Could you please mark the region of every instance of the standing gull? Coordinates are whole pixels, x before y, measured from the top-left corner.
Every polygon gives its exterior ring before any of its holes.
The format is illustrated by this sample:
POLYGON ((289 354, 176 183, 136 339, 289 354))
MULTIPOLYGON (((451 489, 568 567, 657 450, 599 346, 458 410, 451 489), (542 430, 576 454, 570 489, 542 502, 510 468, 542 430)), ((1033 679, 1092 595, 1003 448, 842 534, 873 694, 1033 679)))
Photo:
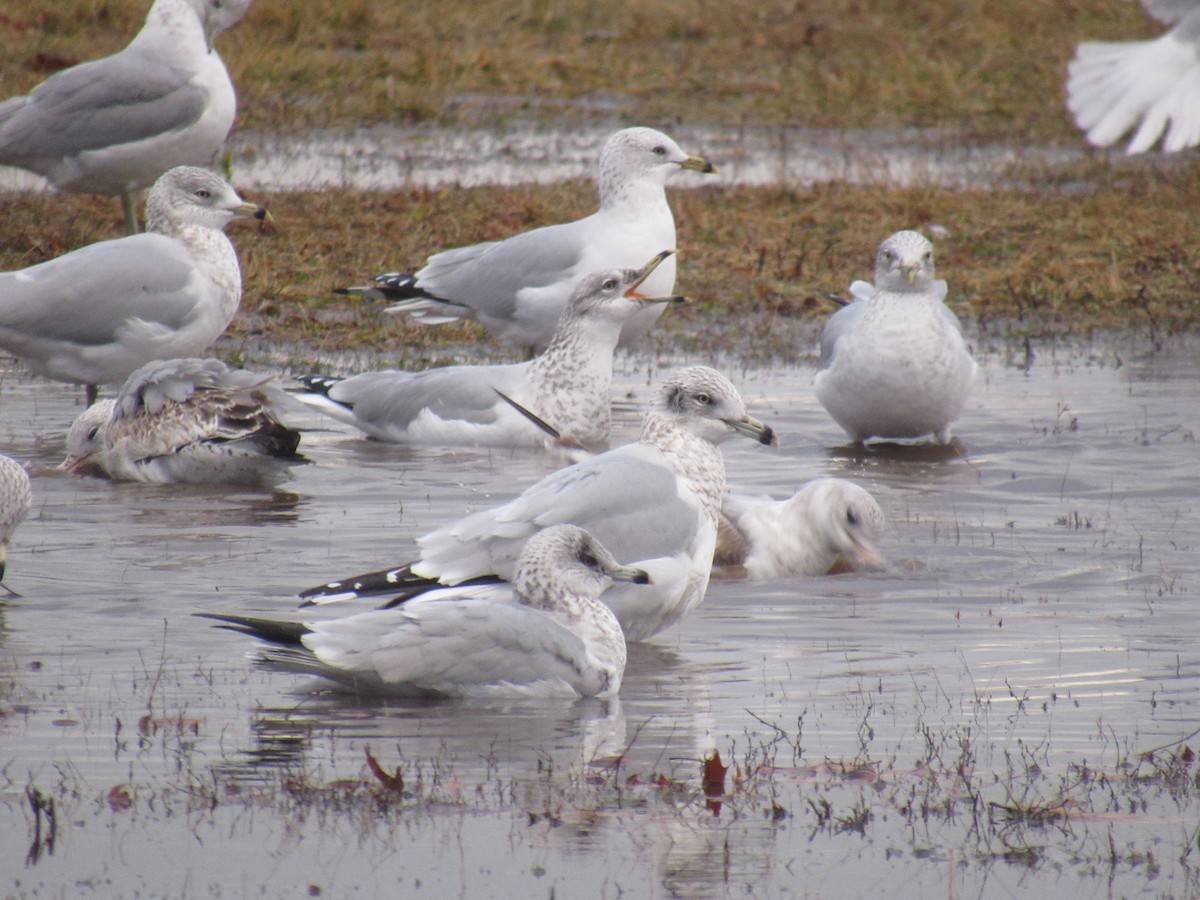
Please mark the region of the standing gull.
POLYGON ((287 478, 291 465, 304 460, 296 454, 301 434, 280 422, 277 407, 289 401, 283 392, 269 385, 273 378, 231 368, 216 359, 183 359, 151 362, 131 375, 117 398, 100 401, 82 412, 67 432, 67 456, 60 468, 83 473, 97 471, 114 479, 155 483, 225 483, 271 486, 287 478))
POLYGON ((22 465, 9 457, 0 454, 0 586, 2 586, 6 567, 8 546, 13 533, 30 509, 32 501, 32 491, 28 474, 22 465))
POLYGON ((950 441, 950 427, 965 405, 977 368, 967 349, 956 316, 943 302, 947 290, 946 281, 934 279, 933 247, 927 239, 915 231, 899 231, 881 243, 876 259, 874 286, 855 281, 849 290, 856 299, 836 312, 826 324, 820 343, 820 360, 814 383, 817 399, 855 443, 872 438, 918 438, 931 433, 940 444, 950 441))
POLYGON ((260 651, 258 663, 272 669, 319 676, 347 689, 368 693, 455 696, 614 696, 619 692, 626 662, 625 640, 615 616, 597 597, 613 581, 647 584, 647 573, 637 568, 619 566, 610 553, 588 533, 571 525, 557 525, 530 537, 515 565, 512 585, 498 583, 432 590, 398 608, 366 612, 341 619, 311 623, 284 622, 218 614, 200 614, 278 646, 260 651))
POLYGON ((135 370, 150 360, 192 356, 210 346, 231 322, 241 299, 241 273, 235 249, 221 229, 236 217, 266 218, 266 211, 242 200, 223 178, 199 167, 178 167, 164 174, 151 189, 147 203, 147 233, 96 243, 22 270, 0 273, 0 349, 24 360, 36 374, 57 380, 88 385, 88 403, 94 402, 97 384, 120 384, 135 370))
POLYGON ((1164 152, 1174 152, 1200 144, 1200 0, 1142 0, 1142 4, 1155 19, 1175 27, 1155 40, 1121 42, 1085 42, 1078 45, 1074 59, 1069 63, 1067 80, 1068 108, 1093 146, 1110 146, 1136 127, 1125 152, 1132 154, 1146 152, 1161 140, 1164 152))
POLYGON ((321 586, 301 595, 314 603, 376 593, 414 592, 435 583, 454 585, 484 576, 512 577, 514 562, 528 539, 540 529, 562 523, 575 524, 589 531, 616 555, 649 572, 652 586, 635 590, 619 586, 606 591, 601 598, 615 612, 629 641, 642 641, 684 617, 703 600, 710 576, 725 478, 724 462, 718 444, 738 433, 770 446, 777 443, 772 429, 748 415, 736 388, 717 370, 698 366, 675 371, 660 384, 644 421, 640 439, 552 473, 507 504, 471 515, 420 537, 421 560, 398 568, 321 586))
POLYGON ((515 403, 586 445, 607 442, 611 426, 611 391, 613 355, 623 323, 647 307, 682 298, 646 298, 638 290, 670 253, 665 250, 640 269, 611 269, 589 275, 579 282, 545 352, 531 361, 505 365, 454 366, 415 372, 388 370, 339 379, 311 376, 299 379, 309 390, 298 399, 383 441, 419 443, 541 446, 546 440, 515 407, 515 403))
POLYGON ((883 512, 870 493, 852 482, 837 478, 819 478, 808 483, 785 501, 732 493, 725 495, 714 566, 742 566, 750 579, 761 580, 803 575, 816 576, 849 569, 876 568, 884 563, 878 546, 885 522, 883 512))
POLYGON ((251 0, 155 0, 140 33, 119 53, 56 73, 27 95, 12 98, 0 105, 0 164, 20 167, 41 174, 61 191, 121 195, 128 232, 137 231, 131 193, 150 185, 170 168, 180 165, 208 165, 215 159, 232 126, 236 109, 234 89, 222 60, 211 47, 215 36, 241 19, 251 0))
MULTIPOLYGON (((669 136, 647 127, 627 128, 611 136, 602 151, 599 167, 600 210, 588 217, 568 223, 543 227, 497 242, 487 242, 434 254, 416 274, 391 273, 377 277, 372 285, 345 289, 349 292, 401 301, 387 311, 406 313, 429 325, 461 318, 475 318, 506 343, 538 351, 545 348, 576 284, 582 276, 604 269, 640 266, 650 256, 676 247, 675 221, 664 191, 665 182, 682 168, 710 174, 716 170, 704 157, 686 155, 669 136)), ((650 297, 673 294, 677 262, 672 257, 657 269, 644 287, 650 297)), ((621 344, 627 344, 646 334, 663 310, 655 306, 634 316, 622 327, 621 344)))

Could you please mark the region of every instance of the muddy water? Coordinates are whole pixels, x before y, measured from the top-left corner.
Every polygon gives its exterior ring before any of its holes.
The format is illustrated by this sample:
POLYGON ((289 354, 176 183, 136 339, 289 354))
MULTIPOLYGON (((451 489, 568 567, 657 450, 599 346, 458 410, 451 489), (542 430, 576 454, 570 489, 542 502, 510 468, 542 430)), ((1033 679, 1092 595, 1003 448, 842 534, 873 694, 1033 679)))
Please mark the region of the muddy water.
MULTIPOLYGON (((837 473, 870 488, 888 514, 887 571, 763 584, 717 579, 700 611, 680 628, 633 650, 619 703, 436 704, 302 695, 292 677, 256 671, 244 657, 253 643, 190 616, 201 610, 292 616, 296 589, 408 557, 413 537, 467 511, 501 502, 550 469, 547 458, 500 452, 408 450, 368 443, 313 417, 303 446, 311 461, 281 493, 118 485, 38 471, 35 508, 16 536, 6 581, 22 595, 0 604, 0 877, 5 895, 296 895, 306 891, 444 896, 873 895, 886 877, 895 895, 1195 894, 1200 884, 1185 855, 1200 813, 1192 797, 1138 793, 1126 767, 1139 753, 1187 738, 1200 724, 1199 514, 1196 489, 1200 346, 1188 342, 1154 354, 1130 340, 1063 350, 1039 344, 1029 365, 1011 365, 1003 348, 981 353, 981 379, 959 427, 963 452, 850 450, 812 396, 807 366, 752 368, 722 360, 758 415, 779 429, 782 449, 726 445, 732 486, 782 496, 811 476, 837 473), (366 778, 366 746, 388 770, 400 769, 411 796, 388 811, 338 795, 331 783, 366 778), (704 805, 697 760, 715 749, 746 778, 720 809, 704 805), (1076 818, 1037 826, 1005 819, 1004 810, 1024 802, 1079 808, 1076 818), (37 831, 26 788, 56 802, 54 842, 37 831), (1086 769, 1109 773, 1104 787, 1082 786, 1086 769)), ((7 375, 0 396, 0 444, 39 471, 60 460, 63 430, 79 409, 75 390, 7 375)), ((630 357, 621 363, 620 435, 632 437, 649 378, 664 361, 630 357)))

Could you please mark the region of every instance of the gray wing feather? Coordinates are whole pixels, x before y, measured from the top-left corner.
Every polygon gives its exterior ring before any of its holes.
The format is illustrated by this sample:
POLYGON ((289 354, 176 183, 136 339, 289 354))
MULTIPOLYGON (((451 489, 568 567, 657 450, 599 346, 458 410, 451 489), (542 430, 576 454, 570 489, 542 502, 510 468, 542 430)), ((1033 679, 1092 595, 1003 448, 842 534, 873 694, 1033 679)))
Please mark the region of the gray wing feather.
POLYGON ((830 366, 834 357, 837 343, 841 338, 861 316, 866 308, 865 303, 862 299, 854 301, 839 309, 830 317, 823 330, 820 340, 820 357, 818 365, 818 371, 824 370, 830 366))

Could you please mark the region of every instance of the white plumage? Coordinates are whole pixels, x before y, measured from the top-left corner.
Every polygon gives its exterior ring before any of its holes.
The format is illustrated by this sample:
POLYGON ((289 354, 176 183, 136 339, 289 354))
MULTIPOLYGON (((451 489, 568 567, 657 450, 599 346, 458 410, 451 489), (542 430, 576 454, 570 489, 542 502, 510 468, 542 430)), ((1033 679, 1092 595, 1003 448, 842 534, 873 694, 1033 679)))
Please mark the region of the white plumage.
POLYGON ((21 464, 6 456, 0 455, 0 584, 3 584, 9 543, 14 531, 27 514, 32 504, 32 492, 30 480, 27 472, 21 464))
POLYGON ((838 478, 820 478, 807 483, 791 497, 783 500, 732 493, 725 496, 714 566, 743 566, 750 579, 762 580, 804 575, 815 576, 846 569, 877 568, 884 563, 878 544, 885 525, 883 512, 871 494, 854 483, 838 478))
POLYGON ((1069 63, 1067 80, 1068 106, 1079 128, 1085 131, 1088 142, 1106 148, 1134 130, 1125 152, 1131 155, 1148 151, 1161 141, 1162 151, 1174 152, 1200 144, 1200 0, 1142 0, 1143 5, 1153 17, 1174 27, 1157 39, 1125 42, 1085 42, 1078 45, 1073 60, 1069 63))
POLYGON ((636 567, 622 567, 596 539, 574 526, 560 525, 531 536, 515 565, 512 584, 494 584, 435 589, 397 608, 371 611, 336 620, 307 623, 282 623, 236 616, 207 615, 230 626, 281 645, 260 651, 258 661, 269 668, 319 676, 345 688, 366 693, 470 697, 551 696, 615 696, 620 689, 626 661, 625 641, 615 615, 596 597, 615 580, 645 585, 647 574, 636 567))
POLYGON ((221 229, 236 217, 265 218, 265 210, 243 201, 225 180, 208 170, 180 166, 164 174, 151 189, 147 203, 148 233, 96 243, 22 270, 0 273, 0 348, 23 360, 36 374, 57 380, 88 385, 119 384, 147 361, 193 356, 212 344, 232 320, 241 300, 242 280, 236 250, 221 229))
POLYGON ((580 280, 545 352, 531 361, 504 365, 451 366, 416 372, 387 370, 338 379, 310 376, 299 379, 309 390, 297 395, 301 401, 380 440, 413 443, 542 446, 548 438, 511 404, 515 402, 561 432, 592 446, 607 442, 611 426, 611 391, 613 356, 622 325, 643 309, 675 298, 647 298, 638 289, 670 253, 665 251, 640 269, 608 269, 580 280))
POLYGON ((511 577, 515 560, 528 539, 540 529, 564 522, 584 527, 618 556, 649 572, 652 584, 649 588, 617 586, 603 593, 602 600, 615 612, 629 641, 642 641, 683 618, 703 600, 710 576, 726 473, 718 444, 737 433, 774 446, 774 431, 748 415, 740 395, 724 375, 708 367, 690 367, 670 374, 658 388, 644 422, 640 440, 595 456, 551 474, 508 503, 466 517, 420 538, 421 560, 410 565, 324 585, 301 594, 311 602, 329 602, 351 596, 419 590, 423 584, 455 584, 486 575, 511 577))
MULTIPOLYGON (((674 218, 663 188, 668 179, 683 168, 703 172, 716 171, 706 159, 684 153, 669 136, 648 128, 627 128, 610 137, 602 151, 599 168, 600 209, 588 217, 568 223, 543 227, 497 242, 487 242, 437 253, 414 275, 391 273, 377 277, 372 285, 345 289, 352 292, 401 302, 389 308, 431 325, 462 317, 477 319, 504 342, 538 351, 546 347, 578 279, 598 270, 637 267, 656 254, 676 247, 674 218)), ((648 297, 673 294, 677 261, 672 257, 659 266, 644 286, 648 297)), ((647 332, 663 310, 654 306, 635 315, 622 328, 621 344, 626 344, 647 332)))
POLYGON ((820 362, 814 381, 816 397, 853 441, 859 442, 872 438, 917 438, 932 434, 939 443, 949 442, 951 423, 959 416, 972 386, 977 367, 965 344, 957 317, 943 302, 947 289, 945 281, 934 279, 933 247, 927 239, 915 231, 900 231, 881 242, 876 259, 874 285, 855 281, 849 290, 856 299, 835 313, 824 328, 820 345, 820 362))

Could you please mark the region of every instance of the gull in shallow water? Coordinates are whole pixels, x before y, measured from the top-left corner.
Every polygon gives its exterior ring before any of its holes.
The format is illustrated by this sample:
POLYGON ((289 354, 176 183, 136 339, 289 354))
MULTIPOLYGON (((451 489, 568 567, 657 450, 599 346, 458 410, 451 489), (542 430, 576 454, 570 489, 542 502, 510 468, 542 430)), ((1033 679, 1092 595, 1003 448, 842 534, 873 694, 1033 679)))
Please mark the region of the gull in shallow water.
POLYGON ((60 467, 71 472, 104 474, 114 479, 152 483, 217 483, 271 486, 285 479, 294 463, 304 461, 296 452, 301 434, 278 420, 278 408, 289 401, 284 393, 269 384, 274 378, 234 369, 216 359, 182 359, 150 362, 130 376, 118 397, 99 401, 80 414, 67 433, 67 455, 60 467))
POLYGON ((233 124, 236 108, 234 89, 223 62, 211 46, 215 36, 241 19, 251 0, 155 0, 140 33, 119 53, 56 73, 25 96, 14 97, 0 105, 0 164, 28 169, 47 178, 60 191, 121 195, 129 233, 137 231, 131 192, 147 187, 169 169, 181 165, 207 165, 214 161, 233 124))
POLYGON ((88 385, 88 403, 94 402, 97 384, 122 384, 131 373, 150 360, 193 356, 210 346, 230 323, 240 303, 242 282, 237 253, 222 228, 236 217, 266 218, 266 211, 242 200, 224 178, 197 167, 177 167, 164 174, 151 189, 147 203, 148 233, 95 243, 23 270, 0 273, 0 349, 23 360, 36 374, 57 380, 88 385))
POLYGON ((299 379, 309 390, 296 396, 304 402, 381 440, 414 443, 512 445, 542 446, 547 438, 531 427, 518 406, 589 446, 607 441, 611 426, 611 390, 613 357, 622 324, 646 307, 683 298, 642 296, 639 289, 671 252, 665 250, 640 269, 608 269, 585 277, 576 287, 546 351, 531 361, 504 365, 453 366, 416 372, 385 370, 342 379, 308 376, 299 379))
MULTIPOLYGON (((461 318, 475 318, 506 343, 539 351, 547 346, 578 279, 602 269, 636 267, 653 255, 676 247, 674 218, 663 189, 667 179, 684 168, 709 174, 715 167, 702 157, 687 155, 669 136, 647 127, 627 128, 611 136, 602 151, 599 168, 600 209, 588 217, 568 223, 543 227, 497 242, 487 242, 437 253, 415 275, 392 273, 377 277, 372 285, 345 289, 349 292, 401 301, 387 311, 405 313, 429 325, 461 318)), ((672 257, 657 268, 644 287, 648 297, 673 294, 677 262, 672 257)), ((658 305, 640 312, 623 325, 621 339, 623 345, 644 335, 663 312, 658 305)))
POLYGON ((940 444, 950 441, 950 427, 965 405, 977 368, 966 347, 957 317, 943 302, 947 289, 945 281, 934 279, 933 247, 925 237, 914 231, 898 231, 881 243, 876 259, 874 285, 854 281, 849 290, 856 299, 836 312, 826 324, 820 342, 820 361, 814 381, 816 397, 855 443, 872 438, 916 438, 932 434, 940 444))
POLYGON ((381 593, 403 593, 394 603, 435 583, 454 585, 484 576, 512 577, 514 562, 528 539, 540 529, 565 522, 584 527, 619 557, 649 572, 652 586, 644 588, 613 587, 600 598, 615 612, 628 641, 640 641, 682 619, 703 600, 710 576, 725 478, 724 462, 718 444, 737 434, 774 446, 774 431, 748 414, 736 388, 717 370, 698 366, 671 372, 658 387, 644 421, 640 440, 599 454, 547 476, 507 504, 466 517, 421 537, 421 560, 393 569, 332 583, 305 592, 300 596, 317 603, 381 593))
POLYGON ((257 655, 258 663, 273 669, 319 676, 347 689, 368 693, 456 696, 614 696, 619 692, 626 662, 625 640, 615 616, 597 597, 614 580, 645 586, 648 574, 637 568, 620 566, 609 552, 586 531, 571 525, 559 525, 536 533, 524 546, 513 570, 512 582, 434 589, 396 608, 366 612, 340 619, 310 623, 282 622, 229 615, 200 614, 274 644, 257 655))
POLYGON ((1085 131, 1088 142, 1095 146, 1108 147, 1136 128, 1125 151, 1129 154, 1144 153, 1160 141, 1164 152, 1174 152, 1200 144, 1200 0, 1142 0, 1142 4, 1155 19, 1175 27, 1155 40, 1121 42, 1085 42, 1078 45, 1074 59, 1069 63, 1067 82, 1068 106, 1079 128, 1085 131))
POLYGON ((714 566, 741 566, 751 579, 762 580, 804 575, 813 576, 851 569, 878 568, 884 564, 878 543, 885 525, 884 514, 871 494, 852 482, 837 478, 819 478, 808 483, 786 501, 733 493, 725 495, 714 566))
POLYGON ((30 509, 32 501, 32 491, 28 473, 21 464, 6 456, 0 454, 0 586, 2 586, 6 567, 8 546, 13 533, 30 509))

